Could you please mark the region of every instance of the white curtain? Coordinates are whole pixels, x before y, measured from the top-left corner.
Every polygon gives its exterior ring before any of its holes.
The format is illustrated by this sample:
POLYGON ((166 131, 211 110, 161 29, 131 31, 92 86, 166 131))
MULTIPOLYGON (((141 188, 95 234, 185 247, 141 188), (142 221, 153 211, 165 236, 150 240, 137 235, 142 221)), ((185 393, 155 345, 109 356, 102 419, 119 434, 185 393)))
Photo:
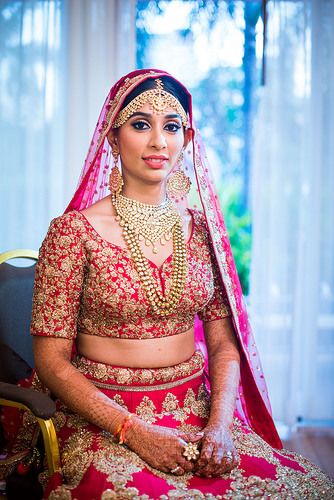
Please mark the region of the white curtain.
POLYGON ((0 251, 16 248, 38 248, 46 232, 50 219, 62 213, 73 193, 99 112, 108 91, 117 78, 135 67, 135 0, 26 0, 11 2, 7 0, 0 0, 0 143, 1 159, 0 212, 0 251))
POLYGON ((330 0, 269 1, 266 85, 262 90, 259 113, 254 130, 254 150, 252 172, 253 249, 250 294, 252 321, 260 351, 269 388, 275 418, 290 426, 298 421, 333 424, 334 418, 334 126, 334 2, 330 0))

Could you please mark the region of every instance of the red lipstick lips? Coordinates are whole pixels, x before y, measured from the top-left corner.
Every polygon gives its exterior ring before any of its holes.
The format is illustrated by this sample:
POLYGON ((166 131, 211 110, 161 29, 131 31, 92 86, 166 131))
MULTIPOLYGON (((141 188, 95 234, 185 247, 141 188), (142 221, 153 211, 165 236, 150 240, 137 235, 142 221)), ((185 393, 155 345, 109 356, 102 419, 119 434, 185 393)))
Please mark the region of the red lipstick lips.
POLYGON ((168 157, 167 157, 163 155, 148 155, 150 156, 143 157, 144 162, 151 168, 158 169, 163 168, 163 167, 168 160, 168 157))

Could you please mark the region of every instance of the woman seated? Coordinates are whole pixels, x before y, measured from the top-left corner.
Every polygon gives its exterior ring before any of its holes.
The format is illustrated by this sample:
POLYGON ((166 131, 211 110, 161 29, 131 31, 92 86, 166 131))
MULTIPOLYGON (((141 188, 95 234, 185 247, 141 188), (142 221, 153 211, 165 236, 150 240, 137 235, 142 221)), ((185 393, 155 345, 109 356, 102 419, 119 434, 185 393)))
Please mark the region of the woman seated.
POLYGON ((300 456, 283 450, 272 420, 260 363, 250 329, 217 196, 212 184, 202 143, 192 120, 191 96, 183 85, 165 72, 153 69, 133 72, 120 79, 107 96, 95 131, 77 190, 65 214, 53 221, 41 249, 36 275, 31 332, 33 336, 37 375, 32 384, 40 387, 39 379, 59 400, 55 421, 60 446, 63 478, 56 474, 46 480, 45 495, 49 499, 178 498, 329 498, 332 486, 329 479, 316 467, 300 456), (113 156, 113 164, 109 181, 110 195, 106 195, 108 170, 113 156))

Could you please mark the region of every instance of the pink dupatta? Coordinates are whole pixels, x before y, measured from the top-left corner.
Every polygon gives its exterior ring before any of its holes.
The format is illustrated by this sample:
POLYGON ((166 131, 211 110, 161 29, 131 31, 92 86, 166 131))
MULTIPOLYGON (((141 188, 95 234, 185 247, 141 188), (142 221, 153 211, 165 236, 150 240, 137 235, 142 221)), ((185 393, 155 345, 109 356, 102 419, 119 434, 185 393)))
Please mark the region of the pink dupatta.
MULTIPOLYGON (((201 207, 206 218, 212 244, 222 279, 228 296, 233 318, 234 327, 239 343, 241 358, 241 374, 236 409, 236 414, 273 447, 282 448, 281 442, 272 418, 268 393, 260 361, 251 329, 245 304, 218 198, 211 175, 204 148, 200 135, 193 122, 191 96, 185 87, 179 81, 189 97, 189 122, 194 132, 192 141, 187 150, 185 168, 193 181, 194 192, 190 194, 188 206, 201 207)), ((83 210, 108 194, 108 180, 110 164, 112 157, 107 135, 127 95, 147 78, 157 78, 164 75, 171 77, 167 72, 154 69, 146 69, 132 72, 120 79, 111 89, 105 101, 97 123, 76 191, 66 210, 83 210)), ((198 341, 203 338, 201 324, 196 321, 196 337, 198 341)))

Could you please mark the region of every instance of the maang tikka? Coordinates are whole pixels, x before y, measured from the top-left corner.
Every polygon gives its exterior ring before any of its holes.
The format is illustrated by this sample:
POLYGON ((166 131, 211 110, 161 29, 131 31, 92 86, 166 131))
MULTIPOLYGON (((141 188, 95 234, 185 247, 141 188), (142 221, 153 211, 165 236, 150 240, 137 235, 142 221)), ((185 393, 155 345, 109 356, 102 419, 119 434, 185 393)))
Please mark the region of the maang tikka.
POLYGON ((178 159, 177 164, 175 171, 170 174, 167 181, 167 188, 168 196, 176 201, 181 200, 189 193, 191 186, 191 181, 189 177, 185 173, 182 167, 183 163, 183 156, 184 150, 182 150, 178 159))
POLYGON ((120 194, 121 193, 124 182, 118 166, 118 162, 119 154, 118 150, 113 148, 112 150, 112 154, 114 159, 114 164, 111 171, 109 178, 109 188, 111 192, 112 196, 116 196, 120 194))
POLYGON ((147 90, 141 93, 122 109, 119 112, 113 124, 112 128, 118 128, 124 124, 135 112, 142 108, 142 106, 148 103, 155 114, 163 114, 170 108, 176 111, 180 117, 183 125, 186 129, 189 123, 186 111, 176 97, 165 90, 163 82, 159 78, 155 80, 155 88, 147 90))

